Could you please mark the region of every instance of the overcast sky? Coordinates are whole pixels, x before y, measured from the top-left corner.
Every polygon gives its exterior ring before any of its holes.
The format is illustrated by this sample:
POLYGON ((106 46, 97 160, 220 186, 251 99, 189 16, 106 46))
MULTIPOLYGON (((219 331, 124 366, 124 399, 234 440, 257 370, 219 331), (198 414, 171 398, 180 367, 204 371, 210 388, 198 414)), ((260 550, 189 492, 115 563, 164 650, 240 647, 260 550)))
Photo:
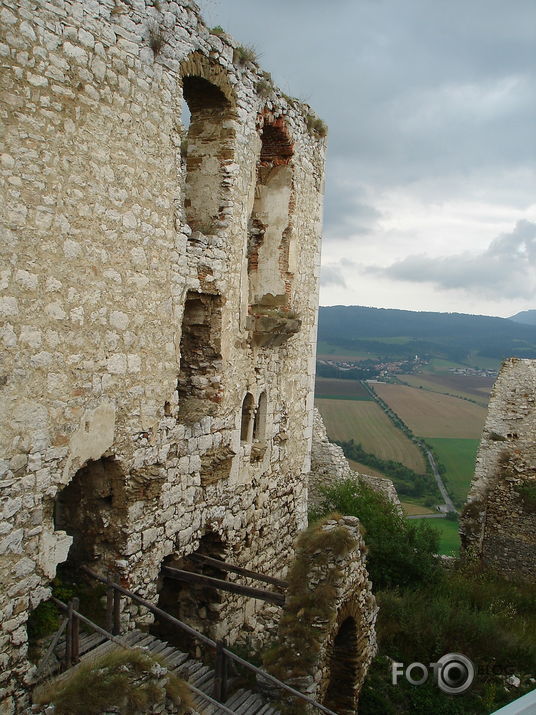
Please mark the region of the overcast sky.
POLYGON ((329 126, 321 290, 321 305, 350 304, 418 310, 436 310, 506 316, 536 306, 536 0, 215 0, 199 0, 207 24, 221 26, 243 44, 256 47, 262 68, 270 72, 282 90, 309 103, 329 126))

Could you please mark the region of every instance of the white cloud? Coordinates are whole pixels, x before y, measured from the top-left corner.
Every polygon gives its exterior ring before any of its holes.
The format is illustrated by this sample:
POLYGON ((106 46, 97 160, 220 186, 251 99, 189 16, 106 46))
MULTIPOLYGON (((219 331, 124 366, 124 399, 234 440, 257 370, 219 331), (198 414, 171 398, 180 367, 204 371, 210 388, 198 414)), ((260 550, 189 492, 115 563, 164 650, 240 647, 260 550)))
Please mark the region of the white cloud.
POLYGON ((388 278, 416 283, 431 283, 442 289, 457 289, 490 297, 521 298, 533 299, 536 295, 536 223, 522 219, 516 225, 512 232, 502 234, 492 241, 487 248, 479 253, 471 252, 464 252, 453 255, 433 257, 423 254, 411 255, 386 267, 368 266, 365 271, 388 278))

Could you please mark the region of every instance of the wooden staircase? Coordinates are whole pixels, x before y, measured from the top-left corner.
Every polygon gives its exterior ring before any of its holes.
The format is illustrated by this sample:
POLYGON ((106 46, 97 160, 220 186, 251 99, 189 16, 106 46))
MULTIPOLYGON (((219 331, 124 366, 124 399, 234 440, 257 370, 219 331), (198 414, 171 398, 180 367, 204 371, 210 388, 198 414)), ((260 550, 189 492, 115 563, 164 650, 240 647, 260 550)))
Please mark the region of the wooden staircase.
MULTIPOLYGON (((134 630, 116 638, 127 648, 141 648, 150 654, 159 656, 169 670, 187 682, 192 688, 192 697, 195 709, 203 715, 220 715, 220 713, 234 713, 238 715, 278 715, 279 711, 272 706, 258 693, 242 688, 235 691, 220 705, 212 699, 214 688, 215 674, 214 670, 200 661, 193 659, 187 654, 150 634, 134 630)), ((98 634, 80 633, 80 663, 86 663, 117 648, 118 644, 98 634)), ((65 640, 58 643, 55 653, 58 658, 62 657, 65 651, 65 640)), ((58 677, 61 679, 73 672, 73 668, 58 677)))

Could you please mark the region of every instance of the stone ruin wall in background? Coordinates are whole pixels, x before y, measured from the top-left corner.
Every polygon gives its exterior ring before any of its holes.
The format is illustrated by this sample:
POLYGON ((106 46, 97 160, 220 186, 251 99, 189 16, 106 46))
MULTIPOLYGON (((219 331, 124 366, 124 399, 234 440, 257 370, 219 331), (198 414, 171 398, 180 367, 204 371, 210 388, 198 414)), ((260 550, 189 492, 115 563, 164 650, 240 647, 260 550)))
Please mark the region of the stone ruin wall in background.
POLYGON ((475 474, 461 520, 462 555, 480 560, 510 578, 520 578, 530 581, 536 580, 536 361, 511 358, 504 362, 491 394, 485 427, 477 458, 475 474))
MULTIPOLYGON (((309 108, 282 96, 230 38, 210 33, 190 0, 147 2, 143 0, 1 0, 1 108, 5 134, 1 158, 2 204, 1 339, 4 356, 0 389, 2 398, 0 509, 1 657, 0 698, 7 713, 33 675, 27 660, 27 617, 50 593, 50 583, 62 561, 118 571, 124 584, 156 603, 159 568, 198 549, 259 572, 282 576, 292 555, 294 536, 305 524, 311 435, 324 143, 308 126, 309 108), (182 110, 184 97, 192 113, 188 131, 182 110)), ((208 607, 210 635, 235 640, 244 628, 261 641, 278 612, 251 599, 227 595, 208 607)), ((122 613, 125 625, 144 615, 126 604, 122 613)))

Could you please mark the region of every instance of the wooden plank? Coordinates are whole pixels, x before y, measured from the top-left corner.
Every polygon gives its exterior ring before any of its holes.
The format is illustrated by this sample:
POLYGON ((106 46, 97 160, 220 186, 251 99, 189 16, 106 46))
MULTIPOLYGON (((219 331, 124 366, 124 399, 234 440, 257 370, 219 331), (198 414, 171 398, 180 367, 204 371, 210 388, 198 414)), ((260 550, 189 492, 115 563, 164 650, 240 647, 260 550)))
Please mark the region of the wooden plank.
POLYGON ((221 570, 236 573, 257 580, 274 585, 285 590, 288 586, 288 582, 282 580, 271 576, 269 576, 230 564, 221 560, 206 556, 201 554, 194 553, 188 555, 188 558, 204 564, 212 566, 221 570))
POLYGON ((162 569, 165 575, 172 578, 189 583, 197 584, 214 587, 214 588, 270 602, 276 605, 283 606, 285 602, 285 598, 282 594, 246 586, 199 574, 165 566, 162 569))

